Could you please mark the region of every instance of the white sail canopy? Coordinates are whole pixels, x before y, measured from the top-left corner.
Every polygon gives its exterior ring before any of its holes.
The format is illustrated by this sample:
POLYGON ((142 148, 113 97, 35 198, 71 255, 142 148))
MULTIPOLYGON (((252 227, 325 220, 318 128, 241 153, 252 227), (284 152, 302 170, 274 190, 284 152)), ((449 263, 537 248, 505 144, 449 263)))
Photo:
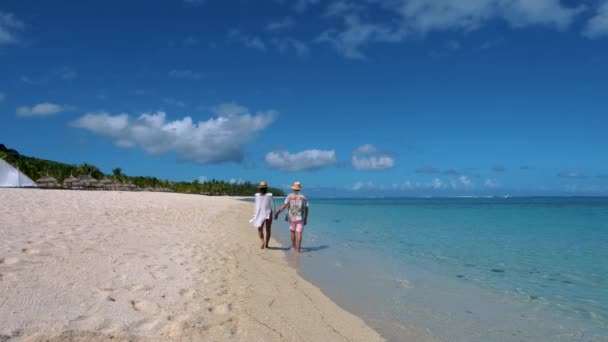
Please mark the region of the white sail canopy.
POLYGON ((0 187, 37 187, 37 184, 29 178, 24 174, 8 163, 2 159, 0 159, 0 187))

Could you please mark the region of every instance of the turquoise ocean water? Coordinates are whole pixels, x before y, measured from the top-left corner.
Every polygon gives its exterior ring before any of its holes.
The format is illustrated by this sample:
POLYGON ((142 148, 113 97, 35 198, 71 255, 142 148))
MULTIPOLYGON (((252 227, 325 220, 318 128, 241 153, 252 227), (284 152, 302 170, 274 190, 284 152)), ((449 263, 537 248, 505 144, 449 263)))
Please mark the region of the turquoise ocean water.
MULTIPOLYGON (((304 233, 303 252, 300 256, 285 250, 289 261, 304 276, 340 305, 363 318, 390 340, 402 340, 413 326, 445 341, 608 341, 608 198, 409 198, 405 199, 311 199, 310 219, 304 233)), ((286 222, 282 218, 273 225, 273 235, 285 247, 289 245, 289 233, 286 222)))

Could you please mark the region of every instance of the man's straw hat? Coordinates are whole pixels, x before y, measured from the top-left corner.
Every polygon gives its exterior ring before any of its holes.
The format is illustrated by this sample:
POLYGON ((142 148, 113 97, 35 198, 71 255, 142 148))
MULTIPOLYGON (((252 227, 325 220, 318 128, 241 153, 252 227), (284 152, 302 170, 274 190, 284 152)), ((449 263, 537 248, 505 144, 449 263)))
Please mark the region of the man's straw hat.
POLYGON ((258 188, 268 188, 268 183, 265 181, 263 181, 259 183, 258 188))
POLYGON ((299 182, 294 182, 291 188, 294 190, 298 190, 298 191, 302 189, 301 183, 299 182))

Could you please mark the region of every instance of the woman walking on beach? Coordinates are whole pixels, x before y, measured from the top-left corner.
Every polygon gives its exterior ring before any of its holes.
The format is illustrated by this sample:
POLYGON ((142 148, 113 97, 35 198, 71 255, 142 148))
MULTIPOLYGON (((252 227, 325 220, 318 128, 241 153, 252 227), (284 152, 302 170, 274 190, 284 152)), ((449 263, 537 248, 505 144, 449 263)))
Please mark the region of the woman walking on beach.
POLYGON ((301 252, 301 247, 302 235, 304 227, 307 223, 308 213, 309 213, 308 202, 305 196, 300 193, 302 187, 300 182, 294 182, 291 188, 295 191, 287 196, 283 205, 275 215, 275 219, 278 219, 278 215, 286 208, 288 208, 287 218, 290 225, 292 246, 292 250, 297 250, 297 252, 301 252), (297 241, 296 238, 296 233, 297 235, 297 241))
POLYGON ((268 183, 264 181, 261 181, 258 187, 260 192, 255 194, 255 203, 254 216, 251 221, 258 230, 259 236, 262 242, 261 249, 267 248, 271 234, 272 217, 275 210, 274 202, 272 193, 268 193, 268 183), (265 224, 266 236, 264 236, 263 228, 265 224))

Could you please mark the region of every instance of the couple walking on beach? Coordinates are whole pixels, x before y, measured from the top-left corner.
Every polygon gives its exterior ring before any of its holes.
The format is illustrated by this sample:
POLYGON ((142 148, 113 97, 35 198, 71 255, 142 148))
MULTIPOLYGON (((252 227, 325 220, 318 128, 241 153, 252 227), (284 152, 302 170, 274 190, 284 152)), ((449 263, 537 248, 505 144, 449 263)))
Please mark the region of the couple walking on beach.
POLYGON ((283 210, 287 209, 286 219, 289 223, 291 234, 292 249, 301 252, 301 244, 304 227, 307 223, 308 213, 308 202, 305 196, 301 193, 302 187, 300 182, 294 182, 291 188, 294 192, 287 196, 283 204, 279 210, 275 212, 274 200, 272 193, 268 193, 268 182, 261 182, 258 187, 260 192, 255 194, 255 203, 254 216, 251 221, 258 230, 259 236, 262 242, 261 249, 267 248, 271 234, 271 229, 273 218, 277 220, 279 215, 283 210), (266 236, 264 236, 264 225, 266 232, 266 236))

